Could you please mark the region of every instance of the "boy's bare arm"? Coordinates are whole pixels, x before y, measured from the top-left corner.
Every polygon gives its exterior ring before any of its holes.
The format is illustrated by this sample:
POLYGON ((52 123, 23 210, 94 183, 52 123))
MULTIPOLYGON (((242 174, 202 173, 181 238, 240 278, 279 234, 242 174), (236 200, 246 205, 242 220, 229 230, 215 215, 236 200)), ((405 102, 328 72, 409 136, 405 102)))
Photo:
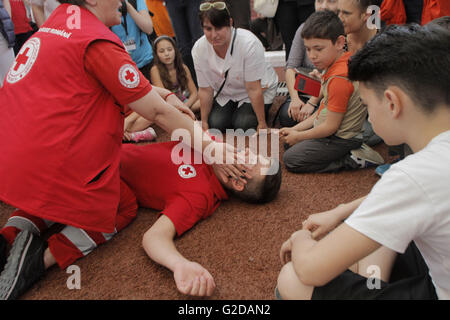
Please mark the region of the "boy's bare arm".
POLYGON ((176 230, 174 225, 170 219, 163 214, 144 235, 142 243, 144 249, 149 257, 156 262, 170 269, 174 274, 174 278, 178 289, 181 293, 196 296, 209 296, 213 293, 215 286, 214 279, 210 273, 198 263, 187 260, 176 248, 173 240, 176 235, 176 230))
POLYGON ((365 236, 344 223, 333 231, 320 241, 313 240, 309 231, 305 230, 298 231, 291 236, 292 248, 291 256, 293 265, 296 273, 301 281, 306 285, 313 286, 323 286, 357 262, 364 258, 382 246, 380 244, 365 236))
POLYGON ((314 123, 317 112, 312 115, 307 119, 297 125, 291 130, 283 138, 285 143, 291 146, 302 141, 309 139, 315 139, 324 138, 333 135, 338 129, 340 125, 345 114, 343 113, 339 113, 328 110, 327 113, 326 120, 319 125, 306 130, 301 129, 306 128, 314 123))
POLYGON ((345 114, 343 113, 339 113, 327 110, 326 120, 318 126, 314 127, 309 130, 302 132, 302 140, 311 139, 316 139, 328 137, 336 132, 341 124, 345 114))
POLYGON ((310 215, 302 224, 303 229, 311 231, 313 239, 317 239, 325 235, 329 232, 333 230, 355 211, 366 197, 366 196, 360 198, 348 203, 342 204, 330 210, 310 215))

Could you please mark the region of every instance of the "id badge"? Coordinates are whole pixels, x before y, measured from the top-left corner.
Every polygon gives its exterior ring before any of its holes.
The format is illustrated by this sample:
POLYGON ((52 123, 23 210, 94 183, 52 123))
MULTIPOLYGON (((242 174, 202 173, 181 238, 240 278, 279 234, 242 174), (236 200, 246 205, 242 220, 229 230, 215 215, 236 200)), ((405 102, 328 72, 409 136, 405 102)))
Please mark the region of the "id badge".
POLYGON ((129 52, 136 50, 136 43, 134 39, 128 39, 128 40, 124 42, 124 45, 128 53, 129 52))

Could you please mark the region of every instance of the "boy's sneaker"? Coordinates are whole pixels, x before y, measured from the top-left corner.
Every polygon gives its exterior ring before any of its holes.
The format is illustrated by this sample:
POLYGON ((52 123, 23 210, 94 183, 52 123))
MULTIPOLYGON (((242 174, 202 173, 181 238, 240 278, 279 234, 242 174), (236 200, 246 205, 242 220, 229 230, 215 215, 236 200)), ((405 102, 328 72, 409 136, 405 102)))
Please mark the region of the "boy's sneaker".
POLYGON ((43 258, 46 247, 45 242, 39 237, 26 230, 19 233, 16 238, 10 251, 6 265, 0 276, 0 300, 13 300, 19 298, 22 294, 42 277, 45 271, 45 268, 43 258))
POLYGON ((384 164, 379 166, 375 169, 375 173, 381 177, 392 165, 402 160, 402 158, 399 158, 394 160, 390 163, 384 164))
POLYGON ((144 130, 132 133, 131 134, 131 140, 135 142, 146 141, 150 141, 155 140, 157 135, 156 134, 155 130, 151 127, 148 128, 144 130))
POLYGON ((357 163, 360 168, 366 168, 379 165, 384 164, 384 160, 379 153, 374 150, 364 143, 363 143, 359 149, 352 150, 351 153, 351 158, 357 163))
POLYGON ((375 173, 379 176, 381 177, 391 166, 391 164, 387 163, 389 164, 384 164, 379 166, 375 169, 375 173))
POLYGON ((6 259, 7 249, 8 242, 6 240, 3 235, 0 234, 0 272, 2 271, 6 263, 6 259))

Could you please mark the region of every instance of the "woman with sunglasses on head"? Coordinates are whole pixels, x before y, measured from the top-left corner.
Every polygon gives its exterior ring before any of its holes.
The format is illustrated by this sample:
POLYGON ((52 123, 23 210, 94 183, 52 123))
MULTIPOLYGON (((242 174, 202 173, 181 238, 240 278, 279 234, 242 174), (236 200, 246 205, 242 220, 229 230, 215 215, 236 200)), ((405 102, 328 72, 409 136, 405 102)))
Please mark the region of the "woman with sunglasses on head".
POLYGON ((267 128, 266 116, 276 94, 278 78, 274 70, 265 60, 263 46, 256 36, 248 30, 232 27, 233 23, 232 19, 225 3, 221 1, 205 1, 200 6, 200 18, 204 33, 204 36, 195 43, 192 53, 198 82, 202 124, 204 130, 211 128, 217 129, 223 132, 227 129, 241 129, 245 131, 249 129, 263 129, 267 128))

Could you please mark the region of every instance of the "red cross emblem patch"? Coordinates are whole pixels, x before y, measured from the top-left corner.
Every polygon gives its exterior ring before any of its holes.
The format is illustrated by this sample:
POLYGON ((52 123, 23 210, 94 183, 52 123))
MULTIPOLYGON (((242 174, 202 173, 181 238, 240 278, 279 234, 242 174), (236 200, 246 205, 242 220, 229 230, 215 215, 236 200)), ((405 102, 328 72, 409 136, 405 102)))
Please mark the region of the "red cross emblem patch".
POLYGON ((23 45, 9 71, 7 75, 6 80, 10 83, 15 83, 24 78, 28 73, 31 69, 37 58, 39 52, 40 46, 40 39, 36 37, 32 38, 23 45))
POLYGON ((196 176, 196 172, 195 168, 191 165, 181 165, 178 170, 178 172, 181 177, 186 179, 195 177, 196 176))
POLYGON ((140 82, 139 74, 135 68, 135 67, 130 64, 125 64, 120 68, 119 73, 119 79, 121 84, 125 87, 130 88, 134 88, 138 86, 140 82))

